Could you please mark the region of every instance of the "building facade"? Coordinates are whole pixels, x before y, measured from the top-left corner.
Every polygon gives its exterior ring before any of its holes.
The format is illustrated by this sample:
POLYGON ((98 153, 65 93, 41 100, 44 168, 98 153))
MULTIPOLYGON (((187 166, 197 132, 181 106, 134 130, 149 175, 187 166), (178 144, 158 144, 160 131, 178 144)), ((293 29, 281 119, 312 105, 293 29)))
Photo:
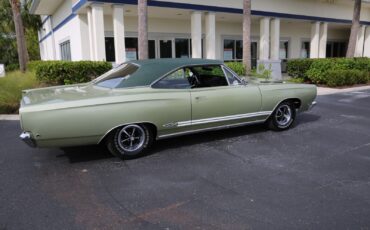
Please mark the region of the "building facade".
MULTIPOLYGON (((31 9, 32 13, 41 15, 42 21, 42 27, 39 32, 39 42, 42 60, 104 60, 117 63, 138 58, 137 29, 138 25, 137 12, 137 0, 55 0, 51 1, 43 0, 33 0, 31 9)), ((345 56, 353 12, 353 1, 345 0, 252 0, 252 11, 251 46, 252 62, 255 67, 257 61, 282 61, 282 69, 285 70, 285 60, 293 58, 317 58, 345 56)), ((242 0, 148 0, 148 22, 149 58, 182 58, 187 57, 217 59, 228 61, 242 59, 242 0)), ((364 1, 362 9, 360 30, 357 38, 356 57, 370 57, 370 3, 364 1)))

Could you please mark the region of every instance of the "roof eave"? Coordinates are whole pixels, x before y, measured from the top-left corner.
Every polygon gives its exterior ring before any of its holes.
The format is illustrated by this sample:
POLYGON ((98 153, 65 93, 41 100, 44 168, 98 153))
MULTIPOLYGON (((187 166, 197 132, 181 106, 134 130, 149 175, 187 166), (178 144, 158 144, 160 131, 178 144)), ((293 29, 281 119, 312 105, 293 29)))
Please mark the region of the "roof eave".
POLYGON ((31 14, 35 14, 37 8, 40 2, 40 0, 32 0, 31 6, 29 11, 31 14))

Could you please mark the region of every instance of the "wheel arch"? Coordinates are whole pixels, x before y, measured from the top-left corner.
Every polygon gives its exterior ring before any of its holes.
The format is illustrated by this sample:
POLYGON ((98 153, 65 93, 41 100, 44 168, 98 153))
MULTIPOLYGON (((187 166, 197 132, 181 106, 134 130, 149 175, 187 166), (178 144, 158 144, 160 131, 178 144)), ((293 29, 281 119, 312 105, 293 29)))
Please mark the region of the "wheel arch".
POLYGON ((277 103, 272 111, 275 111, 277 107, 281 104, 285 102, 291 102, 295 108, 297 110, 301 108, 302 103, 301 99, 292 97, 293 98, 287 98, 282 100, 277 103))
POLYGON ((140 125, 144 125, 148 127, 152 130, 155 139, 157 137, 157 133, 158 131, 157 127, 154 123, 146 121, 142 121, 144 122, 138 122, 126 123, 118 125, 108 130, 100 139, 97 144, 100 144, 104 142, 108 136, 116 130, 122 127, 133 124, 140 125))
POLYGON ((291 102, 294 106, 296 110, 296 111, 300 109, 302 104, 302 103, 301 99, 293 97, 291 98, 286 98, 282 100, 281 100, 276 104, 271 112, 271 113, 266 120, 268 120, 274 113, 277 107, 281 104, 285 102, 291 102))

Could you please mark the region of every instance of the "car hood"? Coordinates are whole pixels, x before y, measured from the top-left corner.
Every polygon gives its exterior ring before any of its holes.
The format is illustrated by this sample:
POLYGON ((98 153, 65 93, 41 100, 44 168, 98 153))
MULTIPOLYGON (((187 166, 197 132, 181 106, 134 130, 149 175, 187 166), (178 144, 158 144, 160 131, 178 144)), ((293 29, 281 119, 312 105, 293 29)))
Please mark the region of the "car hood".
POLYGON ((43 88, 28 90, 24 90, 22 93, 22 102, 21 100, 22 107, 25 107, 33 105, 39 105, 52 104, 66 102, 77 101, 85 99, 90 99, 98 97, 103 97, 109 95, 110 89, 107 88, 97 87, 91 84, 80 84, 76 85, 60 86, 43 88))

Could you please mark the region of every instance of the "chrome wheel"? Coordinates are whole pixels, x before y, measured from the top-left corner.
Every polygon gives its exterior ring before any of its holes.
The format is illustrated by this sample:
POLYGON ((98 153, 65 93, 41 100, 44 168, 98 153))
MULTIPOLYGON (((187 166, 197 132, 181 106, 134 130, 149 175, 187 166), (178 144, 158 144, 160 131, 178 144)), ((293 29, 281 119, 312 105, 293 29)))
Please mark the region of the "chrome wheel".
POLYGON ((276 111, 275 115, 275 119, 278 125, 281 126, 285 126, 289 124, 291 122, 292 118, 292 112, 291 107, 285 104, 280 106, 279 106, 277 110, 276 111))
POLYGON ((121 149, 122 147, 122 150, 127 152, 131 152, 135 151, 139 149, 144 145, 145 139, 146 138, 144 129, 141 126, 137 125, 127 125, 120 130, 118 134, 118 144, 121 149))

